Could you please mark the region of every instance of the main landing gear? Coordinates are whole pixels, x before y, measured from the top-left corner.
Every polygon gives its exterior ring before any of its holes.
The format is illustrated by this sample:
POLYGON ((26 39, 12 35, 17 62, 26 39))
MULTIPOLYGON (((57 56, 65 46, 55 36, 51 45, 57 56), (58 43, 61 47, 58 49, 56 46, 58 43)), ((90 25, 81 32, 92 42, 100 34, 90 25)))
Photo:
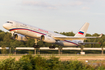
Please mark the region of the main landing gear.
POLYGON ((54 49, 56 47, 52 45, 54 44, 51 45, 53 46, 49 46, 49 48, 54 49))
MULTIPOLYGON (((40 48, 39 44, 38 46, 37 44, 38 40, 36 39, 35 38, 35 42, 33 46, 35 48, 40 48)), ((50 49, 54 49, 56 47, 52 45, 54 44, 50 45, 52 46, 49 46, 50 49)))

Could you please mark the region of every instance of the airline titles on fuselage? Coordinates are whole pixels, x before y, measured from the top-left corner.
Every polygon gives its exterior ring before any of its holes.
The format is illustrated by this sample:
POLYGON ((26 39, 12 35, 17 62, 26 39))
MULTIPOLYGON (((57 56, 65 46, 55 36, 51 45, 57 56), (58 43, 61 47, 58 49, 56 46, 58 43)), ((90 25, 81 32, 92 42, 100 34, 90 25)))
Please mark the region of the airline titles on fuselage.
MULTIPOLYGON (((48 33, 48 31, 38 28, 33 27, 35 28, 32 29, 39 32, 48 33)), ((29 27, 27 28, 32 28, 32 26, 28 26, 25 24, 20 25, 20 26, 25 28, 29 27)))

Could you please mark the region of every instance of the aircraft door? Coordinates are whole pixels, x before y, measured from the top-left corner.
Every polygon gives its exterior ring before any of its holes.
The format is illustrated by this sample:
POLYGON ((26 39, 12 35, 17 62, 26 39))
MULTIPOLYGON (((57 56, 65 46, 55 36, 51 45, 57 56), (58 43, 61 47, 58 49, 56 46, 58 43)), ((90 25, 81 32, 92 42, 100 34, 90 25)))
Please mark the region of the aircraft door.
POLYGON ((15 25, 16 28, 19 28, 19 24, 17 22, 15 25))
POLYGON ((19 28, 18 27, 19 24, 15 22, 14 21, 12 26, 15 28, 19 28))

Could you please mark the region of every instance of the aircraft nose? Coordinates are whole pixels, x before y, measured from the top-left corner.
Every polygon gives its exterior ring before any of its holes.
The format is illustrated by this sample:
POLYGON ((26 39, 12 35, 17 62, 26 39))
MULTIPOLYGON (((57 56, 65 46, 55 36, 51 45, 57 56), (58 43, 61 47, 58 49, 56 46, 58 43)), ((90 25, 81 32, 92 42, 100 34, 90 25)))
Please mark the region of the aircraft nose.
POLYGON ((7 24, 3 24, 3 27, 7 26, 5 25, 7 24))
POLYGON ((2 27, 6 28, 7 27, 6 23, 2 25, 4 26, 2 27))

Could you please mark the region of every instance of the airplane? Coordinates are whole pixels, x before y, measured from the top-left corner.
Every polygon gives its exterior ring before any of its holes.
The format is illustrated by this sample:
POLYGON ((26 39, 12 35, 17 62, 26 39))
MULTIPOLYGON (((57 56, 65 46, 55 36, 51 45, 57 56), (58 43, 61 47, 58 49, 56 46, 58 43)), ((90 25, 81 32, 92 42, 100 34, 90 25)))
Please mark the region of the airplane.
MULTIPOLYGON (((16 21, 8 20, 10 21, 8 21, 4 24, 3 25, 4 28, 10 31, 11 34, 12 32, 12 38, 13 38, 20 41, 27 41, 29 37, 30 38, 33 38, 35 40, 35 44, 34 47, 39 47, 37 44, 37 43, 40 39, 41 41, 53 44, 57 44, 61 46, 65 46, 72 47, 76 46, 75 47, 87 44, 96 44, 93 42, 84 42, 85 39, 90 38, 99 38, 103 35, 101 34, 100 36, 96 37, 85 37, 86 35, 87 30, 89 26, 89 23, 86 22, 83 26, 75 35, 76 36, 67 36, 57 33, 46 30, 33 26, 26 24, 16 21)), ((52 46, 54 45, 50 46, 50 48, 55 46, 52 46)))

